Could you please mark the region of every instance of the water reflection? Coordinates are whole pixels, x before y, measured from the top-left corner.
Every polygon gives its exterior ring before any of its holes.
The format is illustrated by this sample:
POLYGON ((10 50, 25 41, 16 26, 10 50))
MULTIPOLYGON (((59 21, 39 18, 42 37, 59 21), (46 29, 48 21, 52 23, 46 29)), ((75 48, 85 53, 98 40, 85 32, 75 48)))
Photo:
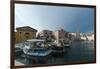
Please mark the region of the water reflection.
POLYGON ((52 54, 47 57, 43 58, 39 57, 40 58, 29 58, 24 54, 23 54, 16 58, 16 60, 22 63, 27 64, 61 64, 69 62, 72 62, 81 61, 79 62, 84 61, 91 62, 95 60, 94 51, 94 42, 92 41, 73 41, 71 48, 66 48, 65 50, 67 51, 62 55, 57 55, 59 56, 52 55, 52 54))

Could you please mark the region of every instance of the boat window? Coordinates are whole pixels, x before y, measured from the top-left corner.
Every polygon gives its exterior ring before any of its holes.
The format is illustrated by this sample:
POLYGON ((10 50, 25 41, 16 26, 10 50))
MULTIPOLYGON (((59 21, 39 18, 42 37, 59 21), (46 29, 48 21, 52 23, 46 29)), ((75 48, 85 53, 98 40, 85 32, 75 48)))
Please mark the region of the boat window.
POLYGON ((41 46, 41 43, 39 42, 36 43, 37 46, 41 46))
POLYGON ((29 49, 28 52, 33 52, 35 50, 29 49))
POLYGON ((35 49, 34 52, 44 52, 48 50, 45 49, 35 49))

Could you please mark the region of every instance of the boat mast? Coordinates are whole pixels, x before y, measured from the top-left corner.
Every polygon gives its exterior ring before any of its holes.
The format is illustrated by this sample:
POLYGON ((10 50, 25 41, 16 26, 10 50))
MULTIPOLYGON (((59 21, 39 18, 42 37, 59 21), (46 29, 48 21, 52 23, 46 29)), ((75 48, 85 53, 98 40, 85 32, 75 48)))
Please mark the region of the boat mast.
POLYGON ((78 41, 80 38, 80 30, 81 26, 80 21, 77 26, 76 38, 78 41))

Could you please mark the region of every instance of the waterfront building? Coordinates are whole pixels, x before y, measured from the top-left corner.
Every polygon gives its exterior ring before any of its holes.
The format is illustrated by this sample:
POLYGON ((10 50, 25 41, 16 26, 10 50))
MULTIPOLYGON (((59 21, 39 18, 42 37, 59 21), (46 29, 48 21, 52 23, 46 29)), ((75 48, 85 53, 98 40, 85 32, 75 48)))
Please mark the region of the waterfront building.
POLYGON ((48 30, 42 30, 42 31, 38 33, 37 38, 39 39, 43 39, 47 42, 51 42, 52 38, 53 34, 52 36, 52 31, 48 30))
POLYGON ((81 40, 94 40, 94 34, 92 33, 81 33, 80 36, 81 40))
POLYGON ((55 37, 57 43, 59 43, 59 40, 62 39, 66 39, 67 38, 67 34, 65 30, 63 29, 59 29, 61 30, 58 30, 53 33, 55 37))
POLYGON ((83 33, 80 34, 80 39, 83 40, 87 40, 87 36, 83 33))
POLYGON ((89 35, 87 35, 88 40, 94 40, 94 34, 93 33, 89 35))
POLYGON ((16 28, 15 37, 15 42, 17 43, 25 41, 29 39, 37 38, 36 37, 37 30, 28 26, 23 26, 25 27, 20 27, 16 28))
POLYGON ((71 36, 72 40, 76 39, 76 32, 69 32, 69 33, 71 36))

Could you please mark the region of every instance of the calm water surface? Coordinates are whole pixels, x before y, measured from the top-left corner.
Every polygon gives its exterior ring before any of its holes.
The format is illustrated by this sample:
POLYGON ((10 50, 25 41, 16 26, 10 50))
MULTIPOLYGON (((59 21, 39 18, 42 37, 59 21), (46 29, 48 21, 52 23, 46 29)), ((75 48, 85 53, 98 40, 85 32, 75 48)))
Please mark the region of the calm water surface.
POLYGON ((67 51, 64 53, 64 55, 57 56, 51 55, 47 58, 46 57, 44 61, 44 59, 41 60, 40 58, 36 59, 33 58, 33 59, 26 58, 26 55, 23 54, 16 58, 16 60, 22 63, 27 64, 61 64, 71 62, 79 62, 77 61, 81 62, 86 61, 87 62, 91 62, 95 60, 95 56, 94 53, 95 55, 94 50, 94 42, 92 41, 73 41, 71 48, 64 49, 67 51))

